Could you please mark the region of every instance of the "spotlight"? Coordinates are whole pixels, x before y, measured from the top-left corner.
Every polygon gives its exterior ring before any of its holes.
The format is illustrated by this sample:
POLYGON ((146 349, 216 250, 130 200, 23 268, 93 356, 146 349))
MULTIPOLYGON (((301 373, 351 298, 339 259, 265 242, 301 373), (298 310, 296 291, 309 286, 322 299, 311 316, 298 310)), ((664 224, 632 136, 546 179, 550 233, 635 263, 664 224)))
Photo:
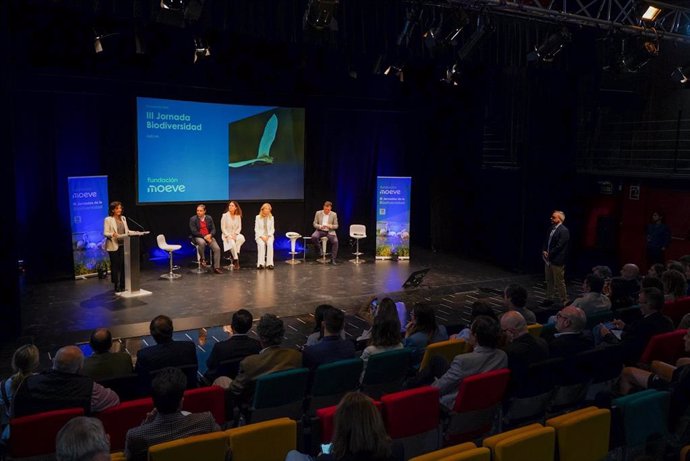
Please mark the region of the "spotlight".
POLYGON ((644 14, 643 14, 641 19, 646 22, 654 22, 662 10, 660 8, 650 5, 649 5, 644 14))
POLYGON ((451 66, 447 68, 445 72, 445 76, 441 80, 441 82, 454 86, 459 86, 460 84, 461 73, 459 64, 457 62, 451 66))
POLYGON ((566 44, 572 42, 572 36, 567 28, 563 27, 559 32, 551 34, 542 45, 535 49, 527 55, 527 61, 531 62, 535 61, 552 62, 566 44))
POLYGON ((200 38, 195 38, 194 41, 195 54, 194 55, 194 63, 200 60, 207 58, 211 55, 210 48, 208 44, 204 39, 200 38))
POLYGON ((120 34, 117 32, 108 32, 101 30, 94 30, 94 50, 96 54, 100 54, 114 46, 120 34))
POLYGON ((187 5, 187 0, 160 0, 160 8, 165 10, 178 11, 183 11, 187 5))
POLYGON ((649 61, 659 55, 659 43, 658 38, 652 39, 645 37, 637 37, 632 39, 624 40, 622 46, 622 52, 620 56, 619 62, 621 70, 631 73, 639 72, 649 61))
POLYGON ((340 0, 310 0, 304 15, 303 24, 304 29, 308 25, 317 30, 322 30, 329 29, 332 31, 338 31, 338 24, 335 18, 335 13, 340 0))
POLYGON ((401 65, 392 65, 387 67, 383 74, 387 76, 391 76, 396 78, 401 82, 405 81, 404 80, 404 67, 401 65))
POLYGON ((425 45, 431 50, 438 45, 451 46, 457 46, 460 34, 465 27, 470 22, 467 14, 461 9, 455 9, 445 16, 443 11, 441 12, 438 20, 432 20, 433 25, 422 34, 425 45))
POLYGON ((681 84, 684 84, 688 82, 690 73, 690 66, 678 66, 671 74, 671 78, 675 81, 681 84))

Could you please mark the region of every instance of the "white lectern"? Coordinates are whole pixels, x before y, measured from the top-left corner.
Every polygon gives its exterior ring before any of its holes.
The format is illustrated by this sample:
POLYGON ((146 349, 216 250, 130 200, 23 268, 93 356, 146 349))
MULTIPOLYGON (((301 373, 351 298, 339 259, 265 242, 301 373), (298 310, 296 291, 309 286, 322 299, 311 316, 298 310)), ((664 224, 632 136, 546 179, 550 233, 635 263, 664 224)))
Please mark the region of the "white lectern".
POLYGON ((143 235, 149 234, 149 232, 129 231, 128 235, 123 237, 124 243, 125 273, 125 291, 116 294, 121 297, 127 298, 151 295, 151 291, 144 290, 140 288, 140 272, 139 237, 143 235))

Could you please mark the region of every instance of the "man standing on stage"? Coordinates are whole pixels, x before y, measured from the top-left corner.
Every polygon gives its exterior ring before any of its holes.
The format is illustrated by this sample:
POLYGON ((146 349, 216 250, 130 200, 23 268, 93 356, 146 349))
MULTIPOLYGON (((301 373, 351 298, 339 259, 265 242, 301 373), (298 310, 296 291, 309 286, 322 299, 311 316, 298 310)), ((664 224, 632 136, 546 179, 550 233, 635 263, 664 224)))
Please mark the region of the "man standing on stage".
POLYGON ((336 265, 336 260, 338 249, 338 239, 335 231, 338 229, 338 223, 337 214, 332 211, 332 202, 326 201, 323 206, 323 210, 316 211, 313 225, 315 230, 311 237, 312 243, 318 248, 320 248, 320 238, 327 237, 331 245, 331 256, 332 254, 331 264, 336 265))
POLYGON ((567 256, 569 240, 569 230, 562 224, 565 220, 565 215, 562 211, 554 210, 551 216, 551 226, 545 242, 543 246, 542 257, 545 264, 545 273, 547 285, 545 299, 543 305, 550 305, 554 303, 554 290, 557 290, 561 305, 567 305, 567 292, 564 277, 565 261, 567 256))
POLYGON ((203 204, 199 204, 196 209, 196 215, 191 217, 189 223, 190 231, 197 244, 197 250, 200 255, 202 265, 206 266, 205 255, 206 245, 210 245, 213 252, 213 263, 214 267, 213 271, 217 274, 223 273, 220 267, 220 248, 214 237, 215 233, 215 227, 212 217, 206 215, 206 206, 203 204))

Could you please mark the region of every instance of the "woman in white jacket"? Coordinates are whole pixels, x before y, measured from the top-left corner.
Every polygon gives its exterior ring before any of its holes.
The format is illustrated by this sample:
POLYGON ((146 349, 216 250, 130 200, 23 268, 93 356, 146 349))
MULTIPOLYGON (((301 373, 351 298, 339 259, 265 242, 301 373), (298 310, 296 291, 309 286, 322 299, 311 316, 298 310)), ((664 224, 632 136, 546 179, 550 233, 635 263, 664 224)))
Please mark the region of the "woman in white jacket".
POLYGON ((226 254, 230 251, 233 261, 233 269, 239 270, 239 255, 241 246, 245 241, 245 237, 241 234, 242 226, 241 220, 242 216, 242 211, 239 205, 236 201, 230 201, 226 212, 222 215, 221 222, 221 228, 223 245, 223 249, 226 254))
POLYGON ((274 223, 274 218, 272 214, 272 206, 268 203, 264 203, 261 207, 260 212, 255 219, 255 237, 257 244, 258 253, 257 268, 261 270, 265 267, 270 270, 274 269, 273 253, 274 234, 275 230, 274 223))
POLYGON ((109 216, 104 219, 104 229, 103 234, 106 239, 106 250, 109 254, 111 266, 111 279, 114 285, 115 292, 121 292, 125 290, 125 279, 124 268, 125 264, 124 255, 124 246, 122 237, 129 234, 126 218, 122 215, 123 211, 122 203, 118 201, 112 201, 109 206, 109 216))

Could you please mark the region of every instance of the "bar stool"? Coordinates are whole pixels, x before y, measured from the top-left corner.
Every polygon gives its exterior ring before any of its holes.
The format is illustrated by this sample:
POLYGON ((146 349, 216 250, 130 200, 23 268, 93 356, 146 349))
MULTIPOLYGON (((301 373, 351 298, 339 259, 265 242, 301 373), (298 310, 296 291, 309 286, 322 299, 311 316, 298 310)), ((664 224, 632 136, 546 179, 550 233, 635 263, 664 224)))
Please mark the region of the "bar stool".
MULTIPOLYGON (((202 268, 202 258, 199 252, 198 245, 193 235, 190 239, 190 243, 195 247, 195 251, 197 258, 197 268, 189 271, 193 273, 202 274, 208 272, 208 268, 202 268)), ((209 261, 210 263, 208 267, 213 267, 213 252, 209 245, 206 246, 209 247, 209 261)))
POLYGON ((331 254, 326 252, 327 248, 328 237, 325 237, 325 236, 320 238, 321 248, 321 256, 317 261, 317 262, 322 264, 326 264, 330 261, 325 257, 331 254))
POLYGON ((366 238, 366 226, 358 224, 351 224, 350 227, 350 237, 356 240, 356 250, 353 254, 357 257, 349 261, 353 263, 358 264, 366 262, 358 257, 364 253, 359 251, 359 242, 362 238, 366 238))
POLYGON ((286 235, 287 238, 290 239, 291 249, 290 254, 292 258, 284 262, 293 265, 300 264, 302 261, 294 259, 296 254, 297 254, 296 249, 296 240, 302 238, 301 234, 294 232, 287 232, 286 235))
POLYGON ((181 245, 177 244, 167 244, 164 234, 159 234, 157 237, 157 241, 158 247, 162 250, 167 252, 169 256, 169 272, 160 276, 160 278, 165 278, 171 280, 176 279, 181 277, 181 274, 177 274, 172 271, 174 270, 173 263, 173 252, 181 249, 181 245))

